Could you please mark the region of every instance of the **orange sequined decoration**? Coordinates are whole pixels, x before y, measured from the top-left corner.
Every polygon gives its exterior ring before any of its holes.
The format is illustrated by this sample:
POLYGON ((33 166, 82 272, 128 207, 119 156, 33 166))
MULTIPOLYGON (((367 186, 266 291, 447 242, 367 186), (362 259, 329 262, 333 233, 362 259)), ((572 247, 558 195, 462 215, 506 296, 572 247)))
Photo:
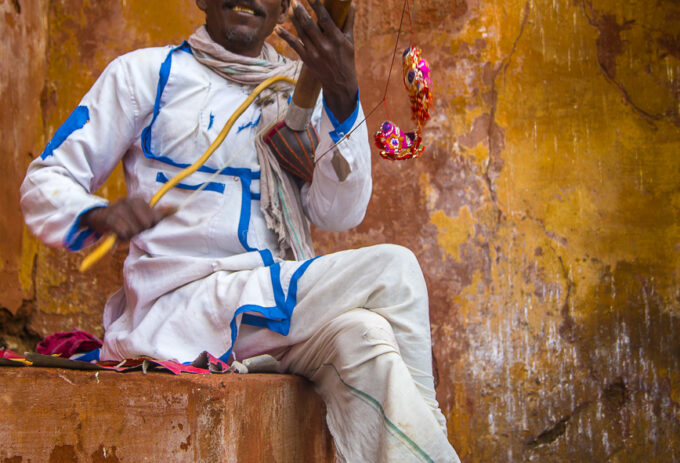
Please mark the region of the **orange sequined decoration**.
POLYGON ((412 45, 403 52, 403 80, 405 88, 408 92, 411 105, 411 117, 416 123, 416 130, 409 132, 403 131, 391 121, 384 122, 374 136, 376 145, 380 150, 380 154, 383 158, 391 160, 401 160, 420 157, 425 148, 422 142, 422 127, 431 117, 431 110, 433 106, 432 84, 429 64, 422 56, 422 50, 412 45))

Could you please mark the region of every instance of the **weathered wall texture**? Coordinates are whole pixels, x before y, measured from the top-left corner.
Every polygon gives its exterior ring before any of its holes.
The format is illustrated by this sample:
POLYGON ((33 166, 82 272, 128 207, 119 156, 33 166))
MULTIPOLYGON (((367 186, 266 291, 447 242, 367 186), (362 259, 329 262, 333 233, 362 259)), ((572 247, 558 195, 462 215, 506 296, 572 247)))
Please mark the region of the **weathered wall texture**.
MULTIPOLYGON (((374 159, 375 192, 365 222, 355 230, 339 234, 314 233, 321 252, 384 242, 404 243, 419 256, 429 283, 441 405, 449 419, 449 435, 464 461, 521 461, 680 462, 680 274, 680 155, 680 5, 675 1, 619 2, 612 0, 547 1, 431 0, 414 2, 399 48, 407 46, 410 33, 432 63, 437 103, 434 118, 426 130, 427 153, 420 160, 395 163, 374 159)), ((81 257, 43 248, 20 227, 16 190, 28 160, 37 154, 107 62, 124 51, 152 44, 177 43, 201 21, 192 1, 0 1, 0 26, 6 39, 1 48, 3 145, 1 275, 0 307, 6 307, 1 335, 18 342, 29 334, 79 327, 99 331, 100 306, 117 285, 123 249, 85 277, 74 272, 81 257)), ((399 0, 360 1, 356 38, 362 98, 367 111, 381 101, 402 6, 399 0)), ((407 99, 396 72, 387 98, 391 116, 407 114, 407 99)), ((119 175, 103 189, 110 198, 125 194, 119 175)), ((386 114, 381 108, 368 122, 376 129, 386 114)), ((398 116, 396 121, 406 128, 410 121, 398 116)))

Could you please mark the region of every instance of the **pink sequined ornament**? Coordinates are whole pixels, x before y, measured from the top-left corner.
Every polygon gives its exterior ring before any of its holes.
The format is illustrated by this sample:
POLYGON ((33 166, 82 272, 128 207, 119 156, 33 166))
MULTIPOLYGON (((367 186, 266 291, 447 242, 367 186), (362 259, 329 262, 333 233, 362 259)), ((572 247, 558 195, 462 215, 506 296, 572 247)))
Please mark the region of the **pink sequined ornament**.
POLYGON ((430 113, 433 103, 433 96, 431 90, 432 84, 429 63, 422 56, 422 50, 418 47, 413 46, 406 49, 403 54, 403 79, 405 87, 409 94, 409 98, 411 103, 412 119, 416 120, 420 126, 426 123, 431 117, 430 113))
POLYGON ((403 74, 404 82, 411 104, 411 117, 416 123, 416 129, 412 132, 405 132, 390 121, 384 121, 375 135, 375 144, 380 150, 380 157, 394 161, 419 157, 425 150, 422 134, 423 125, 429 120, 433 102, 432 91, 432 80, 430 76, 430 66, 422 55, 423 51, 417 47, 408 47, 403 53, 403 74))
POLYGON ((431 91, 432 83, 430 75, 430 68, 428 62, 422 58, 422 49, 413 46, 406 49, 403 54, 403 82, 408 93, 411 106, 411 118, 416 121, 417 125, 415 130, 411 132, 405 132, 390 121, 385 121, 374 135, 375 144, 380 150, 381 157, 391 160, 401 160, 419 157, 426 150, 422 142, 422 127, 431 117, 430 111, 433 105, 433 96, 431 91))
POLYGON ((376 146, 380 149, 380 154, 384 159, 395 160, 402 160, 419 157, 425 148, 422 144, 422 138, 418 132, 404 132, 398 127, 390 121, 385 121, 375 135, 374 138, 376 146))

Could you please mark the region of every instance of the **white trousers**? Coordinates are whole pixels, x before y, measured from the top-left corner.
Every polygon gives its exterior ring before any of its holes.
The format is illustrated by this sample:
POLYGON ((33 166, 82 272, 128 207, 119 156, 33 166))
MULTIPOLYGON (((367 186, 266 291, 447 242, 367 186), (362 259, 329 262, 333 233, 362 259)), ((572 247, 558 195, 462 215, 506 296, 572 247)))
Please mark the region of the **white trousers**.
POLYGON ((327 406, 327 423, 335 441, 339 460, 349 463, 398 462, 460 462, 447 438, 445 420, 436 401, 432 371, 431 346, 427 291, 419 264, 411 251, 396 245, 380 245, 323 256, 313 262, 299 281, 296 305, 288 337, 265 329, 242 325, 233 351, 238 359, 271 352, 280 359, 283 371, 302 375, 312 381, 327 406))

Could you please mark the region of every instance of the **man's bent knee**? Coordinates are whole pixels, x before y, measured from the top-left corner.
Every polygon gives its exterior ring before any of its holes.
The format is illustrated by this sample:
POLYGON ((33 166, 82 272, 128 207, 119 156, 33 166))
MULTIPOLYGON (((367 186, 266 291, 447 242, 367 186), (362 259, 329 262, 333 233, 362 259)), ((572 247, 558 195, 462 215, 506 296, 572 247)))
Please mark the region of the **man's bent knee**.
POLYGON ((334 332, 334 346, 341 357, 347 357, 356 360, 360 358, 364 361, 368 358, 390 352, 400 353, 399 351, 393 330, 388 321, 380 315, 369 310, 358 308, 344 313, 329 322, 334 332))

